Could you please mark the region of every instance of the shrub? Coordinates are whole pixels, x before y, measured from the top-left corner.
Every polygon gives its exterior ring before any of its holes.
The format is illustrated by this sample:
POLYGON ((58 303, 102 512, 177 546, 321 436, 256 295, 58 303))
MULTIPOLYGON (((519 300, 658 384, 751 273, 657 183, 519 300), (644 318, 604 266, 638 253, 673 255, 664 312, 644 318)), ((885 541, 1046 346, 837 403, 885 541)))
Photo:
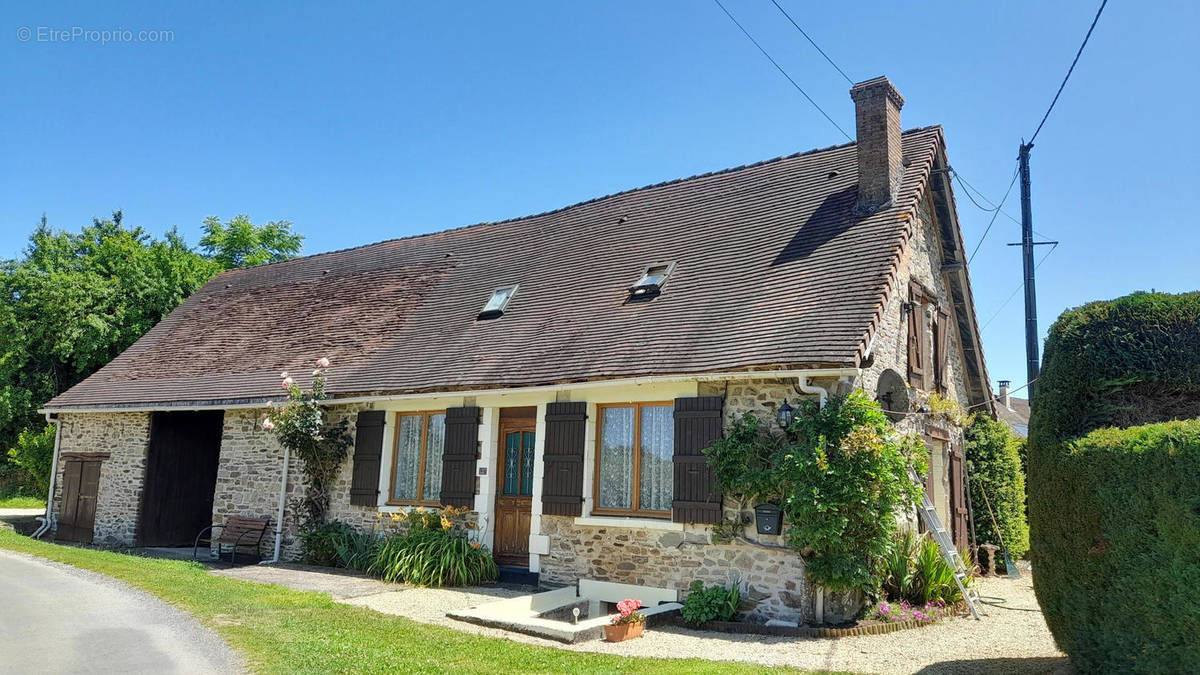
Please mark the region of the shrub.
POLYGON ((1024 556, 1029 547, 1029 535, 1025 512, 1025 479, 1021 464, 1020 453, 1021 441, 1006 424, 983 414, 975 414, 965 430, 965 450, 968 463, 971 503, 974 508, 977 541, 984 543, 1003 544, 1014 559, 1024 556), (992 513, 999 528, 998 534, 992 520, 992 513))
POLYGON ((1200 669, 1200 648, 1195 637, 1200 599, 1200 447, 1200 421, 1153 423, 1200 416, 1200 293, 1177 295, 1139 293, 1113 301, 1093 303, 1065 312, 1052 327, 1046 343, 1044 367, 1032 405, 1029 446, 1029 511, 1035 590, 1047 622, 1058 643, 1081 671, 1183 671, 1200 669), (1126 430, 1107 429, 1079 438, 1100 427, 1145 426, 1126 430))
POLYGON ((806 570, 815 583, 834 591, 860 590, 871 595, 878 591, 879 581, 875 574, 879 561, 890 549, 898 511, 911 508, 921 489, 909 478, 909 466, 921 473, 927 471, 924 448, 915 436, 896 434, 878 404, 859 390, 845 396, 832 396, 822 408, 814 400, 803 403, 787 434, 770 432, 771 425, 749 414, 736 421, 728 437, 715 443, 704 451, 724 493, 742 500, 779 500, 787 521, 785 533, 791 546, 806 556, 806 570))
POLYGON ((335 521, 330 523, 305 525, 299 532, 303 548, 303 560, 309 564, 339 567, 361 571, 368 569, 374 560, 380 544, 380 538, 373 532, 362 532, 343 522, 335 521))
POLYGON ((474 585, 498 579, 498 568, 487 548, 454 530, 450 520, 441 515, 440 526, 430 526, 425 516, 414 519, 408 533, 389 535, 381 542, 373 563, 367 571, 388 581, 424 586, 447 586, 474 585))
POLYGON ((45 496, 49 486, 49 479, 52 469, 56 426, 49 424, 39 430, 26 429, 20 432, 15 446, 7 451, 12 464, 23 470, 28 476, 23 491, 45 496))
POLYGON ((926 535, 917 534, 914 530, 904 530, 895 537, 888 553, 880 559, 879 577, 882 581, 882 596, 893 603, 909 603, 920 606, 938 603, 949 605, 959 602, 962 598, 955 582, 953 568, 945 561, 936 542, 926 535))
POLYGON ((698 626, 709 621, 717 620, 722 621, 732 621, 736 616, 741 600, 740 590, 735 585, 727 589, 720 586, 705 588, 701 581, 696 580, 692 584, 684 605, 681 610, 682 618, 689 624, 698 626))

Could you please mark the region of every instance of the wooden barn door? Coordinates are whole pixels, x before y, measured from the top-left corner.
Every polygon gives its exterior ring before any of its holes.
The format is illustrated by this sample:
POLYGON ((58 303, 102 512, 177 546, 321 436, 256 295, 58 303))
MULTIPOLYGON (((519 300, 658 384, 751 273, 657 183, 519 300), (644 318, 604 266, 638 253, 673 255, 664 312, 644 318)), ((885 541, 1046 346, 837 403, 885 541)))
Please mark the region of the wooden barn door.
POLYGON ((534 463, 536 408, 502 409, 501 416, 497 470, 497 491, 495 503, 495 525, 494 556, 498 563, 527 567, 529 563, 529 544, 534 463))
POLYGON ((965 490, 963 455, 961 447, 952 447, 949 454, 950 460, 950 489, 951 533, 956 547, 961 551, 965 551, 969 548, 968 527, 968 511, 965 490))
POLYGON ((56 537, 60 540, 87 543, 92 543, 98 493, 101 458, 64 457, 64 471, 62 487, 62 503, 56 537))
POLYGON ((176 546, 191 545, 200 530, 212 524, 213 498, 218 469, 223 422, 223 411, 174 411, 153 413, 152 418, 140 524, 140 543, 144 546, 176 546))

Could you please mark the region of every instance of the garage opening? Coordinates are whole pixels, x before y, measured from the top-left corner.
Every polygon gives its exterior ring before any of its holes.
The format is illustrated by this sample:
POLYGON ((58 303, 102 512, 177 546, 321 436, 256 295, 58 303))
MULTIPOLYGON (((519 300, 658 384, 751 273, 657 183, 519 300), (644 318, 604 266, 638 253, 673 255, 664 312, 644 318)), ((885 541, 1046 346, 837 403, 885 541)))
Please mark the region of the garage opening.
POLYGON ((214 492, 216 482, 223 425, 223 411, 183 411, 179 412, 156 412, 152 414, 146 474, 142 503, 140 540, 142 546, 191 546, 199 531, 211 524, 214 492))

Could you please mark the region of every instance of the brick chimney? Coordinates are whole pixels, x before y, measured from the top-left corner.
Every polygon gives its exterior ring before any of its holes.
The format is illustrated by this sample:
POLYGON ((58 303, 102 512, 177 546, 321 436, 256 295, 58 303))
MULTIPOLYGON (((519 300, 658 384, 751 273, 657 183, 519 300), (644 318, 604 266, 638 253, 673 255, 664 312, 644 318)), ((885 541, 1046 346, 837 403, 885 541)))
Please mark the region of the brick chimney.
POLYGON ((999 397, 1005 408, 1011 409, 1010 400, 1010 390, 1011 382, 1008 380, 1001 380, 998 382, 999 388, 999 397))
POLYGON ((856 133, 859 176, 857 210, 863 212, 875 211, 891 202, 897 192, 903 170, 901 142, 900 110, 904 102, 903 97, 886 77, 881 76, 854 85, 850 91, 856 110, 856 133))

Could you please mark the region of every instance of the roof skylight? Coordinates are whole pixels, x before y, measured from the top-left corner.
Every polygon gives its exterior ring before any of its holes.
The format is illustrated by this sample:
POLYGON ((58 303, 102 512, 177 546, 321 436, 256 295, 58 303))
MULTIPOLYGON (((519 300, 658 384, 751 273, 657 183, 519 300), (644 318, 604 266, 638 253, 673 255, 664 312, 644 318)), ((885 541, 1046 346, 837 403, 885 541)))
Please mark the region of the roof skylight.
POLYGON ((480 320, 492 319, 502 316, 507 305, 517 291, 518 285, 503 287, 495 290, 477 317, 480 320))
POLYGON ((655 294, 660 291, 674 267, 674 263, 662 263, 647 266, 638 280, 629 290, 630 294, 635 297, 655 294))

